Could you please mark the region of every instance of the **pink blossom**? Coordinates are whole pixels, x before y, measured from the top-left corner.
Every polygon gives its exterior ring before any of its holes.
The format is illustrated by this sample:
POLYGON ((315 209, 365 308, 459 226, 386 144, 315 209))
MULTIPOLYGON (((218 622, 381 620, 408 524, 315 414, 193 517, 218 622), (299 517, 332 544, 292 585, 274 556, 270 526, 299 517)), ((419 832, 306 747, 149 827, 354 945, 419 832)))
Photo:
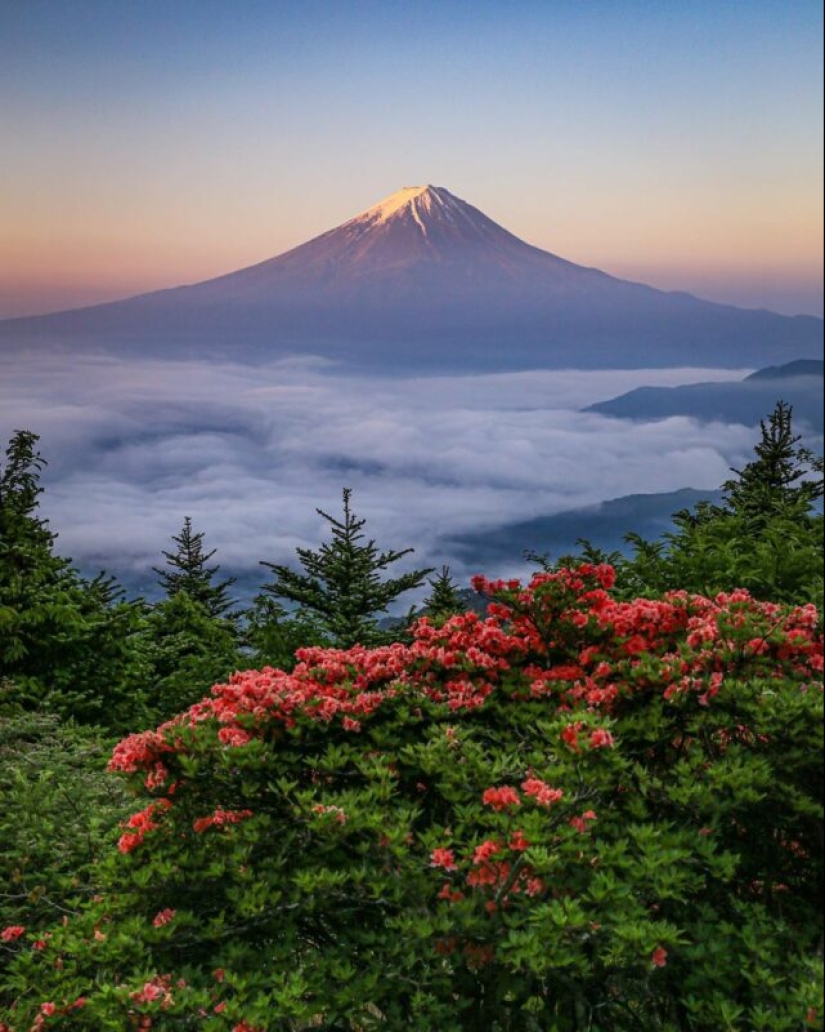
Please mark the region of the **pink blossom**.
POLYGON ((450 872, 458 870, 453 850, 446 848, 437 848, 431 853, 430 860, 430 866, 450 872))
POLYGON ((484 804, 489 806, 498 811, 510 808, 514 808, 521 805, 521 799, 518 792, 515 788, 508 786, 501 787, 493 787, 486 790, 483 794, 482 800, 484 804))
POLYGON ((159 928, 164 926, 169 923, 175 918, 177 912, 175 909, 167 908, 158 912, 155 916, 152 922, 154 927, 159 928))

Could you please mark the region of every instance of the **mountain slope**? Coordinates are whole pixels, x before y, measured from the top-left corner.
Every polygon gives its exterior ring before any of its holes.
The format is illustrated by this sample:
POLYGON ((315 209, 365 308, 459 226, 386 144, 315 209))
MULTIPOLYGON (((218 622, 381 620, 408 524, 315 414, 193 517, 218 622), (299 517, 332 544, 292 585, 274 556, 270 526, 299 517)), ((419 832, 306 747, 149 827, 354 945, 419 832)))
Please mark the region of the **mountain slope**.
POLYGON ((823 431, 823 361, 806 360, 792 362, 782 366, 758 370, 739 382, 718 382, 693 384, 676 387, 643 387, 590 407, 586 410, 625 419, 648 420, 668 418, 674 416, 688 416, 704 421, 717 421, 755 426, 773 410, 777 401, 782 400, 793 405, 795 422, 800 428, 804 426, 821 435, 823 431))
POLYGON ((719 501, 720 491, 686 489, 658 494, 637 494, 609 500, 586 508, 566 511, 521 522, 511 523, 480 533, 468 534, 449 539, 444 545, 466 561, 475 563, 479 569, 500 567, 505 564, 513 568, 523 561, 525 552, 548 556, 553 559, 579 550, 578 541, 584 539, 607 551, 627 551, 624 535, 634 532, 649 540, 656 540, 673 527, 673 514, 683 509, 691 509, 701 501, 719 501))
POLYGON ((385 368, 426 368, 633 367, 684 364, 686 352, 692 364, 743 365, 781 360, 790 356, 817 357, 822 335, 822 320, 732 308, 616 279, 598 270, 579 266, 524 242, 442 187, 407 187, 348 222, 280 256, 212 280, 85 309, 0 323, 0 347, 93 347, 115 352, 259 358, 307 353, 385 368))

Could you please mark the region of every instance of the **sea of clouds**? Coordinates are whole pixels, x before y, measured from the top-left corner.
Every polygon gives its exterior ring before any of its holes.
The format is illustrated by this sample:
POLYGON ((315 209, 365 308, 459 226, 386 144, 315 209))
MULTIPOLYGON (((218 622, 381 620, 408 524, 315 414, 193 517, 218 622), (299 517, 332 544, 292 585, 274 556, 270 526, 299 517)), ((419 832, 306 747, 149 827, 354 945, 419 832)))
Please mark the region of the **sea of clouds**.
POLYGON ((580 410, 638 386, 741 379, 749 370, 538 371, 502 374, 410 378, 356 377, 320 360, 282 361, 263 366, 68 356, 0 359, 0 435, 5 442, 18 427, 37 432, 46 461, 42 512, 59 535, 58 549, 88 572, 103 567, 144 585, 188 515, 225 568, 266 581, 258 561, 291 561, 297 546, 316 547, 328 532, 316 506, 337 515, 343 486, 353 488, 353 508, 382 547, 416 547, 412 565, 451 563, 459 578, 473 572, 452 557, 444 540, 629 494, 715 488, 751 454, 754 429, 675 418, 649 423, 629 423, 580 410))

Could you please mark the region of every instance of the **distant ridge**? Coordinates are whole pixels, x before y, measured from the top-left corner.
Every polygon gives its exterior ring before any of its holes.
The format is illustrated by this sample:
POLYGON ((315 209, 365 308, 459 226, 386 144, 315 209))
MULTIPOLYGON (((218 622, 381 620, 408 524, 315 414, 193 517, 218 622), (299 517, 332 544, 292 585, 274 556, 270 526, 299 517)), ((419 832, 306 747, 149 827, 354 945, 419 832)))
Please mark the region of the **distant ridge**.
POLYGON ((687 488, 676 491, 656 494, 635 494, 612 499, 582 508, 565 511, 520 522, 513 522, 482 532, 470 533, 449 539, 444 546, 454 549, 463 558, 476 564, 478 568, 495 567, 505 563, 513 567, 524 562, 525 553, 546 555, 555 560, 565 554, 579 551, 578 541, 583 539, 606 551, 629 552, 624 536, 631 532, 654 541, 673 528, 673 514, 685 509, 693 509, 700 501, 720 501, 722 492, 715 490, 703 491, 687 488))
POLYGON ((687 416, 704 421, 715 421, 755 426, 772 411, 778 399, 794 406, 794 423, 801 430, 808 429, 820 435, 823 431, 823 412, 825 363, 820 360, 796 360, 781 366, 773 366, 758 370, 739 382, 715 382, 684 385, 677 387, 641 387, 612 399, 592 405, 586 410, 620 418, 646 421, 681 416, 687 416))
POLYGON ((706 302, 684 293, 664 292, 573 263, 524 242, 443 187, 406 187, 336 228, 272 259, 198 284, 159 291, 123 301, 42 316, 0 322, 0 350, 91 348, 109 353, 264 360, 285 356, 316 355, 354 365, 386 369, 626 368, 684 365, 745 366, 821 355, 823 320, 805 316, 789 317, 706 302))
POLYGON ((817 377, 822 378, 825 374, 825 360, 811 360, 801 359, 778 366, 772 366, 758 370, 749 375, 746 379, 750 381, 759 380, 773 380, 800 377, 817 377))

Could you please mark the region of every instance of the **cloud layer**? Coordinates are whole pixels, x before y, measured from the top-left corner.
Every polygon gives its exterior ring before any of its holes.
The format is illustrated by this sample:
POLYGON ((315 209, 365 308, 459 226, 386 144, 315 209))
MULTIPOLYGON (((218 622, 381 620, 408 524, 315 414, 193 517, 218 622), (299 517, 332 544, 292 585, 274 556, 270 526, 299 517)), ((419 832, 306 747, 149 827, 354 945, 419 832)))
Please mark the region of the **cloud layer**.
MULTIPOLYGON (((351 377, 320 361, 280 362, 265 366, 117 360, 68 355, 58 360, 33 357, 22 363, 0 359, 0 434, 5 441, 17 427, 36 431, 47 465, 41 509, 59 535, 59 549, 88 570, 101 566, 145 583, 186 516, 190 515, 223 566, 260 577, 258 560, 291 561, 296 546, 316 546, 326 535, 316 505, 337 514, 342 486, 353 487, 354 508, 382 547, 416 547, 413 565, 453 562, 441 539, 629 494, 716 487, 753 448, 753 430, 680 418, 631 425, 578 409, 643 384, 661 385, 740 378, 746 371, 666 370, 537 372, 476 376, 393 379, 351 377)), ((460 576, 472 572, 456 564, 460 576)))

